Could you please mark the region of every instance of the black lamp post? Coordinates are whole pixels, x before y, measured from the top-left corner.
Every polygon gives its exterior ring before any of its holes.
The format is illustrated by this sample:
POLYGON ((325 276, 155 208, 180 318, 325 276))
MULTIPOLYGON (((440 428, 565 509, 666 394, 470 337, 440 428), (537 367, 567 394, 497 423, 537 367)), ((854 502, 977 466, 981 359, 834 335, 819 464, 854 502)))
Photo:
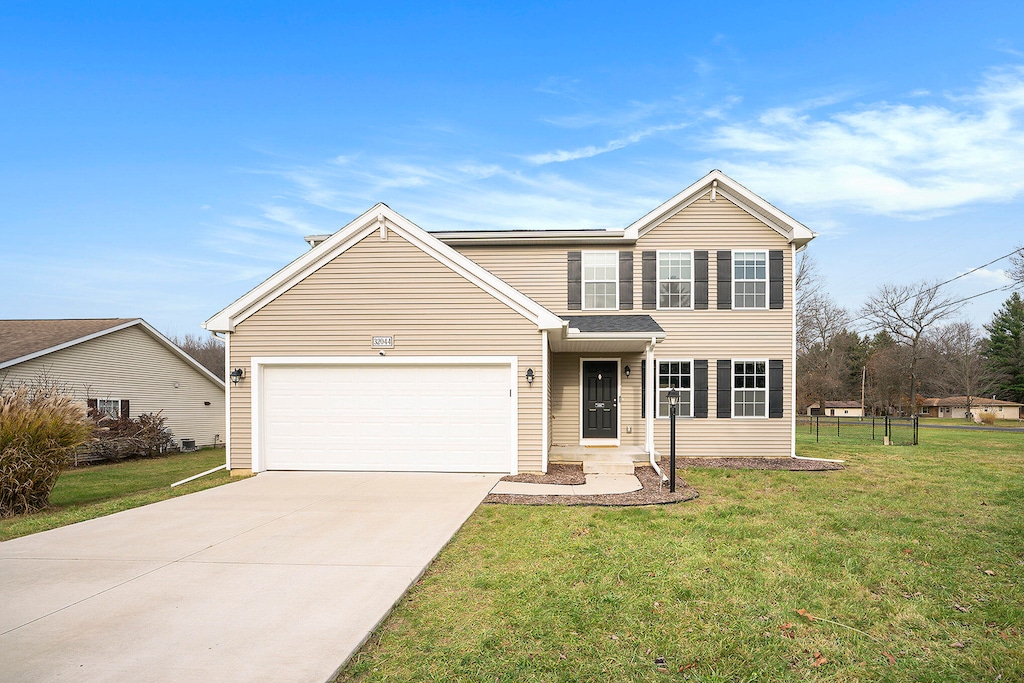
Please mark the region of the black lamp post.
POLYGON ((676 463, 676 416, 679 393, 674 386, 669 391, 667 395, 670 411, 670 492, 675 493, 676 463))

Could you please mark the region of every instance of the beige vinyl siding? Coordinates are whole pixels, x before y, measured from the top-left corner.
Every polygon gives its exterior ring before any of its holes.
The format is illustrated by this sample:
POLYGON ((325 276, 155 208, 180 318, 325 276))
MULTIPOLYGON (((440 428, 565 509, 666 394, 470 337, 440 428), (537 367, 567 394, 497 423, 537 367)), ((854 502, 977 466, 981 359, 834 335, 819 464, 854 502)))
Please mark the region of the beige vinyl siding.
MULTIPOLYGON (((793 349, 792 306, 793 252, 787 240, 772 228, 719 194, 713 203, 708 193, 639 238, 633 247, 633 309, 618 314, 650 314, 666 332, 666 339, 655 347, 655 359, 704 359, 709 361, 709 418, 689 419, 679 427, 679 449, 686 438, 688 455, 768 456, 780 458, 792 454, 793 349), (716 419, 717 359, 783 359, 784 363, 784 417, 771 419, 716 419), (717 254, 718 250, 783 250, 785 307, 780 310, 717 310, 717 254), (707 250, 709 254, 709 310, 646 310, 642 308, 642 252, 646 250, 707 250)), ((558 315, 567 315, 566 254, 573 250, 588 250, 585 245, 486 246, 458 245, 457 249, 558 315)), ((579 354, 552 354, 551 441, 555 445, 579 443, 579 354)), ((643 421, 640 417, 638 383, 635 399, 624 393, 620 405, 622 443, 643 444, 643 421), (632 422, 633 434, 626 434, 626 426, 632 422)), ((655 450, 668 453, 668 419, 655 419, 655 450)), ((625 386, 639 381, 640 355, 632 363, 624 353, 622 364, 630 364, 635 372, 625 386)), ((572 311, 572 315, 612 314, 616 311, 572 311)), ((599 244, 593 250, 610 250, 616 247, 599 244)), ((617 354, 592 354, 609 358, 617 354)))
POLYGON ((222 444, 225 438, 225 397, 223 389, 136 325, 95 338, 0 371, 0 376, 6 384, 35 381, 42 375, 67 386, 76 398, 128 399, 131 417, 161 411, 176 439, 195 439, 198 445, 222 444))
MULTIPOLYGON (((771 228, 719 195, 715 203, 706 195, 637 240, 635 261, 644 250, 707 250, 709 254, 709 309, 686 311, 648 311, 666 331, 666 339, 655 347, 655 360, 680 358, 707 359, 709 363, 709 417, 677 423, 677 453, 696 456, 753 456, 786 457, 791 454, 793 379, 792 278, 793 272, 792 251, 786 239, 771 228), (717 393, 716 361, 720 359, 780 359, 784 361, 784 417, 771 419, 716 419, 717 393), (784 308, 780 310, 717 310, 717 250, 782 250, 784 254, 784 308)), ((662 418, 655 422, 655 448, 663 453, 669 451, 669 420, 662 418)))
MULTIPOLYGON (((552 245, 478 246, 459 244, 455 248, 527 296, 556 314, 564 314, 567 310, 567 251, 590 250, 579 246, 552 245)), ((601 245, 593 250, 615 250, 614 246, 601 245)), ((634 272, 639 267, 634 259, 634 272)), ((615 311, 598 311, 598 313, 611 313, 615 311)))
POLYGON ((551 367, 552 381, 551 413, 552 419, 552 446, 580 444, 582 412, 580 389, 580 378, 581 360, 620 358, 619 395, 620 445, 643 446, 645 437, 644 420, 641 416, 641 369, 642 354, 578 353, 552 353, 551 367), (627 379, 623 373, 626 365, 631 366, 631 375, 627 379))
MULTIPOLYGON (((541 334, 532 322, 392 232, 384 242, 375 231, 236 326, 230 342, 230 366, 249 369, 252 356, 376 356, 378 352, 370 347, 372 335, 394 335, 394 348, 387 351, 388 356, 518 356, 518 463, 521 471, 540 471, 542 464, 542 402, 543 396, 541 334), (532 367, 537 377, 532 385, 526 384, 525 371, 532 367)), ((231 465, 234 470, 251 468, 251 382, 246 380, 231 389, 231 465)))

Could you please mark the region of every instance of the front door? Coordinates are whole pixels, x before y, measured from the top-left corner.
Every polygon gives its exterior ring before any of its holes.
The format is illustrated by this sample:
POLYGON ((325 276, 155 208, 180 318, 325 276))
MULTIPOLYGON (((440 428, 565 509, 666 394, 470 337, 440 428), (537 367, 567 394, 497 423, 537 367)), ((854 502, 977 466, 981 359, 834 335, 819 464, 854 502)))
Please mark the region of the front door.
POLYGON ((616 361, 582 361, 582 419, 583 423, 582 434, 583 439, 618 439, 618 427, 617 404, 618 395, 617 384, 618 365, 616 361))

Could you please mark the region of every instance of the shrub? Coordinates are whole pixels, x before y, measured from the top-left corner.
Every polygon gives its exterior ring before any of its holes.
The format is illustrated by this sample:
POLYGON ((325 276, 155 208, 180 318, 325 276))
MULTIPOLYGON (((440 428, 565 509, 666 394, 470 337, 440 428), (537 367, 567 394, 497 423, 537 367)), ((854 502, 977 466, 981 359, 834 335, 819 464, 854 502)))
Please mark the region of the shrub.
POLYGON ((987 425, 994 425, 996 420, 996 414, 989 412, 982 412, 979 417, 981 423, 987 425))
POLYGON ((63 392, 61 387, 52 383, 40 382, 9 388, 0 388, 0 517, 35 511, 47 507, 49 495, 60 474, 69 465, 71 453, 92 436, 93 427, 82 404, 63 392))
POLYGON ((95 438, 79 449, 79 455, 91 459, 114 460, 135 456, 146 455, 161 451, 171 444, 171 436, 165 425, 165 419, 160 412, 143 414, 134 419, 125 417, 113 418, 90 410, 95 426, 95 438))

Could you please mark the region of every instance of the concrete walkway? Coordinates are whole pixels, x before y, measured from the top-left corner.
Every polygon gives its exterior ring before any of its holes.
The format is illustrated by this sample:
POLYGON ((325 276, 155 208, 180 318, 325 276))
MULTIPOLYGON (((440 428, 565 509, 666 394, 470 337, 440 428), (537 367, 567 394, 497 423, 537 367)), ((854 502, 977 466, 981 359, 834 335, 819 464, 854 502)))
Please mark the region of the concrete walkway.
POLYGON ((626 493, 639 490, 643 487, 636 475, 598 474, 587 474, 585 480, 586 484, 576 485, 531 483, 499 481, 490 492, 496 494, 529 495, 602 495, 626 493))
POLYGON ((205 491, 0 544, 0 681, 275 681, 327 681, 355 651, 488 493, 500 475, 273 472, 205 491))

